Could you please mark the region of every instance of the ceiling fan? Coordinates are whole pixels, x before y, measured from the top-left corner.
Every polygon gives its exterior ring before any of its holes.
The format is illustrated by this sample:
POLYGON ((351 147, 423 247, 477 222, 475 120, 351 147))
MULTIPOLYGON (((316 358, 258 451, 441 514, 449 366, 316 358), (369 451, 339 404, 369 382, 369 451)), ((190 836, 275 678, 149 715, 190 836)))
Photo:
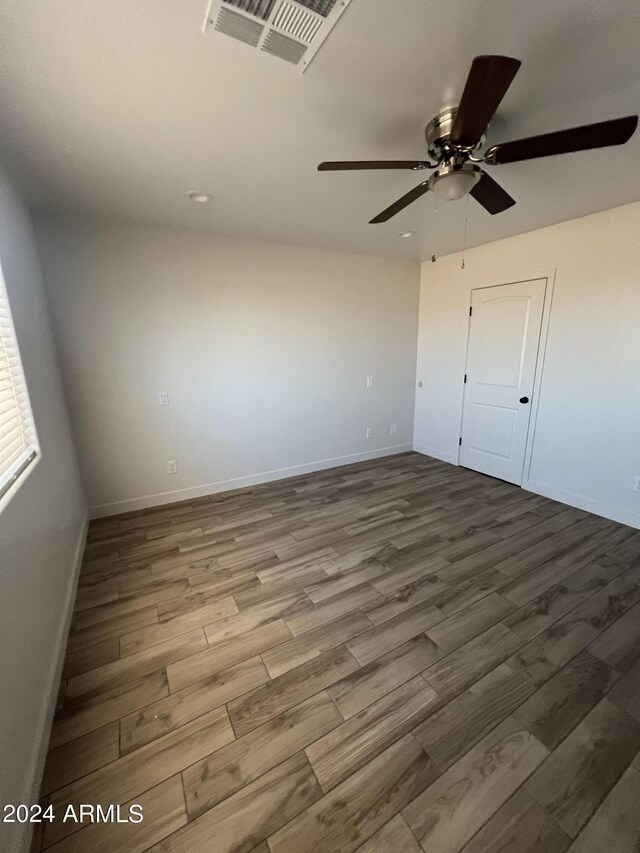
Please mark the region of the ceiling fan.
POLYGON ((318 167, 318 171, 380 169, 408 169, 413 170, 436 169, 431 176, 399 199, 371 220, 371 224, 385 222, 430 190, 437 190, 439 199, 454 200, 469 194, 491 214, 497 214, 513 206, 516 201, 478 164, 497 165, 564 153, 623 144, 634 134, 638 121, 638 115, 630 116, 493 145, 481 155, 477 155, 485 140, 486 129, 521 65, 520 60, 500 55, 481 55, 473 60, 459 106, 439 113, 430 121, 425 130, 428 154, 436 163, 423 160, 407 161, 351 161, 323 162, 318 167))

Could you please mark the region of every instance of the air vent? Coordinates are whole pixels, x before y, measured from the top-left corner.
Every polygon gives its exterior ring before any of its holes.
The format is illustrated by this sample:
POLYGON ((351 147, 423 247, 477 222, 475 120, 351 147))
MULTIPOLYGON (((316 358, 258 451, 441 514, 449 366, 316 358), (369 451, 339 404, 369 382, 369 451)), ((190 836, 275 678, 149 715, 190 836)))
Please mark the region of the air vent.
POLYGON ((233 6, 249 14, 265 20, 269 18, 276 0, 226 0, 226 4, 233 6))
POLYGON ((208 29, 230 36, 264 52, 298 66, 304 72, 341 15, 352 0, 210 0, 202 32, 208 29))
POLYGON ((307 47, 299 42, 281 34, 272 29, 267 35, 262 48, 265 51, 294 64, 297 64, 306 52, 307 47))
POLYGON ((264 31, 265 27, 257 22, 249 18, 222 7, 216 21, 215 28, 218 32, 223 33, 255 47, 257 46, 264 31))
POLYGON ((310 44, 323 22, 322 18, 309 12, 301 7, 296 3, 284 0, 280 4, 273 21, 274 26, 298 39, 305 44, 310 44))
POLYGON ((336 4, 336 0, 299 0, 300 4, 301 5, 325 17, 329 15, 333 8, 336 4))

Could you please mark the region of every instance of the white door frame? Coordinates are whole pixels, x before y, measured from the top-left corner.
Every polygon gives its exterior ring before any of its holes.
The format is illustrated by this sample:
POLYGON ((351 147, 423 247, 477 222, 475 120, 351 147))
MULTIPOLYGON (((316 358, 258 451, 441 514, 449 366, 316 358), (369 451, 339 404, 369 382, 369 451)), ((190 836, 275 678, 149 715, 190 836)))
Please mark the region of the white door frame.
MULTIPOLYGON (((468 306, 471 307, 472 291, 474 290, 543 279, 547 280, 543 309, 533 385, 532 400, 525 450, 521 488, 531 491, 538 491, 534 488, 528 488, 530 480, 530 472, 535 436, 535 431, 542 385, 545 358, 556 273, 556 267, 543 271, 521 275, 515 274, 507 277, 485 281, 481 283, 470 284, 468 298, 468 306)), ((462 426, 464 403, 464 374, 461 380, 462 392, 460 396, 459 435, 462 436, 462 426)), ((469 338, 471 319, 469 315, 467 325, 467 342, 465 356, 465 375, 468 371, 469 338)), ((458 445, 456 456, 456 464, 460 466, 460 445, 458 445)))

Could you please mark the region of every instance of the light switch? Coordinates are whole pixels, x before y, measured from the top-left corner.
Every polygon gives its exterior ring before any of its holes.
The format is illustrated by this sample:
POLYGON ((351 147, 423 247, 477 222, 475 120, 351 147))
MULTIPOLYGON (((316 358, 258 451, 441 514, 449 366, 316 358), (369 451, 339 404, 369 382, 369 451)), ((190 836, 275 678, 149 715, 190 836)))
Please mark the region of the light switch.
POLYGON ((165 406, 169 405, 169 397, 168 392, 164 391, 160 392, 159 393, 159 401, 161 406, 165 406))
POLYGON ((372 388, 374 383, 374 379, 373 376, 368 376, 366 379, 366 387, 368 388, 372 388))

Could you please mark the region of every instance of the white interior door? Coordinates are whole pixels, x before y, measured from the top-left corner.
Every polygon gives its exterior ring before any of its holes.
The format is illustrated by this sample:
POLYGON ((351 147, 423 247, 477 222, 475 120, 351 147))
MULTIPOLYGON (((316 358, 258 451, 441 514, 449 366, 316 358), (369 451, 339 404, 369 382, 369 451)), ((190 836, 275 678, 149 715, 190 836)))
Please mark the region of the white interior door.
POLYGON ((534 280, 472 290, 460 454, 461 465, 519 485, 522 481, 525 454, 547 279, 534 280))

